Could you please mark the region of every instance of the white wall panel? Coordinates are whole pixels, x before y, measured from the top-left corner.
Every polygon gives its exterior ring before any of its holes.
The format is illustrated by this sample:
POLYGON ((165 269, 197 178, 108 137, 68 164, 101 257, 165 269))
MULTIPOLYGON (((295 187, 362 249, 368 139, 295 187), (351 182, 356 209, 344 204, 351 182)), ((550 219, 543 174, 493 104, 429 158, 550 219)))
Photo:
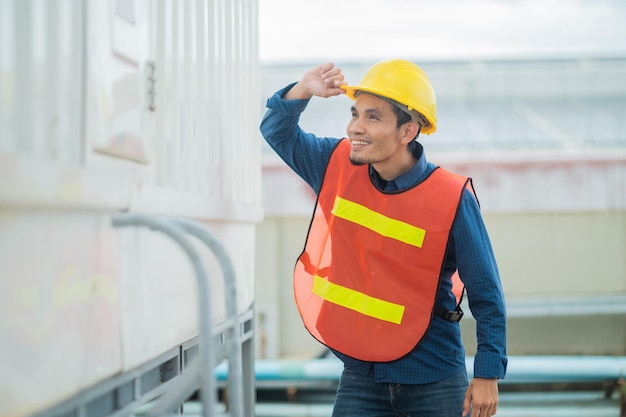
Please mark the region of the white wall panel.
POLYGON ((77 163, 80 159, 81 144, 80 140, 82 108, 82 54, 83 36, 81 23, 83 10, 81 1, 76 0, 28 1, 3 1, 0 6, 2 41, 0 52, 0 149, 13 150, 21 154, 35 155, 65 162, 77 163))
POLYGON ((157 22, 151 49, 156 53, 157 107, 155 114, 155 147, 158 151, 156 157, 163 160, 158 169, 157 180, 165 187, 204 194, 213 197, 250 204, 258 204, 260 200, 260 179, 258 167, 260 162, 259 137, 257 128, 260 112, 257 105, 258 83, 256 24, 256 7, 252 1, 163 2, 156 2, 153 19, 157 22))
POLYGON ((121 346, 118 289, 119 284, 115 262, 114 234, 109 225, 108 216, 94 216, 87 211, 26 209, 0 207, 0 351, 0 366, 3 370, 0 379, 0 416, 27 415, 121 371, 121 346))
POLYGON ((121 278, 120 298, 122 315, 121 325, 123 330, 122 344, 124 369, 129 370, 139 366, 147 360, 197 335, 197 301, 195 276, 190 264, 184 253, 175 243, 164 234, 146 229, 128 229, 119 235, 120 243, 119 257, 121 278))
MULTIPOLYGON (((260 173, 256 0, 195 0, 191 1, 149 0, 0 0, 0 288, 0 366, 4 367, 0 384, 0 416, 23 416, 48 407, 110 376, 142 364, 198 335, 196 278, 188 260, 172 242, 158 233, 133 228, 118 230, 111 226, 111 215, 122 211, 199 220, 216 233, 232 258, 236 274, 239 312, 249 311, 254 299, 255 224, 261 220, 260 173)), ((225 319, 222 271, 208 249, 198 243, 198 248, 207 264, 214 297, 211 301, 216 324, 225 319)))
POLYGON ((147 38, 149 17, 146 0, 133 0, 126 3, 115 0, 92 2, 86 11, 87 24, 86 29, 89 42, 86 46, 87 58, 85 64, 86 77, 85 84, 85 101, 87 114, 85 120, 85 164, 90 167, 102 166, 106 169, 112 169, 126 161, 143 164, 142 173, 149 180, 154 168, 151 132, 151 122, 148 116, 147 84, 146 65, 149 61, 147 38))

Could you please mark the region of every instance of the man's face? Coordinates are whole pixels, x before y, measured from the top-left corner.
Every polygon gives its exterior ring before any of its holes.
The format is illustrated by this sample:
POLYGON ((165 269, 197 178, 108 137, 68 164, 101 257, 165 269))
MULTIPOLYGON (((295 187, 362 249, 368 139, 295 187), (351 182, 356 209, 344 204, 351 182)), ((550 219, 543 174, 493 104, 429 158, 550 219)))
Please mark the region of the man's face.
POLYGON ((352 116, 347 127, 347 133, 351 143, 350 161, 355 165, 372 164, 380 172, 386 166, 394 166, 398 160, 407 153, 406 141, 403 141, 402 129, 397 127, 397 118, 392 108, 392 104, 371 94, 361 93, 357 97, 351 110, 352 116))

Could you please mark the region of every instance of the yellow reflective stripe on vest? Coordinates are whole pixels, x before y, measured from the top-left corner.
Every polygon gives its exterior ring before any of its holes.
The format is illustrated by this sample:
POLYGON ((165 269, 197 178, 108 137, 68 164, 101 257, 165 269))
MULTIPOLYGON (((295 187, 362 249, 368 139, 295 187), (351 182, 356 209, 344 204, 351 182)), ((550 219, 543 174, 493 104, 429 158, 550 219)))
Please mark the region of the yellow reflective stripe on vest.
POLYGON ((374 318, 396 324, 400 324, 402 320, 405 308, 404 306, 372 297, 355 290, 336 284, 330 282, 326 279, 315 274, 313 284, 313 293, 330 302, 374 318))
POLYGON ((426 230, 398 220, 390 218, 357 203, 342 198, 337 196, 331 213, 336 216, 360 225, 386 237, 394 239, 413 246, 421 248, 426 234, 426 230))

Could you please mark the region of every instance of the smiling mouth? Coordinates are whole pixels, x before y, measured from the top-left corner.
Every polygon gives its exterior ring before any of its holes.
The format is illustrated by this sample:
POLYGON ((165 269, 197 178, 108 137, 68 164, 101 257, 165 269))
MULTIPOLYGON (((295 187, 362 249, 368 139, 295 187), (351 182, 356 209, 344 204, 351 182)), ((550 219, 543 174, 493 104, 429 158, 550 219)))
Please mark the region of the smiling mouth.
POLYGON ((361 147, 369 145, 369 143, 365 141, 359 140, 351 140, 351 143, 352 147, 361 147))

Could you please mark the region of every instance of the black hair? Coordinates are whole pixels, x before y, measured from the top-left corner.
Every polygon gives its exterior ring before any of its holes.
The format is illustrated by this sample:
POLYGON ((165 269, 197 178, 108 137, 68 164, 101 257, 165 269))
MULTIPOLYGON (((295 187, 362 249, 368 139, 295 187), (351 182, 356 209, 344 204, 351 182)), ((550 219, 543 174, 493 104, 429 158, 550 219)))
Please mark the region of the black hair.
POLYGON ((394 112, 397 118, 397 128, 401 127, 404 123, 411 122, 411 116, 406 112, 399 108, 398 106, 392 105, 393 112, 394 112))

